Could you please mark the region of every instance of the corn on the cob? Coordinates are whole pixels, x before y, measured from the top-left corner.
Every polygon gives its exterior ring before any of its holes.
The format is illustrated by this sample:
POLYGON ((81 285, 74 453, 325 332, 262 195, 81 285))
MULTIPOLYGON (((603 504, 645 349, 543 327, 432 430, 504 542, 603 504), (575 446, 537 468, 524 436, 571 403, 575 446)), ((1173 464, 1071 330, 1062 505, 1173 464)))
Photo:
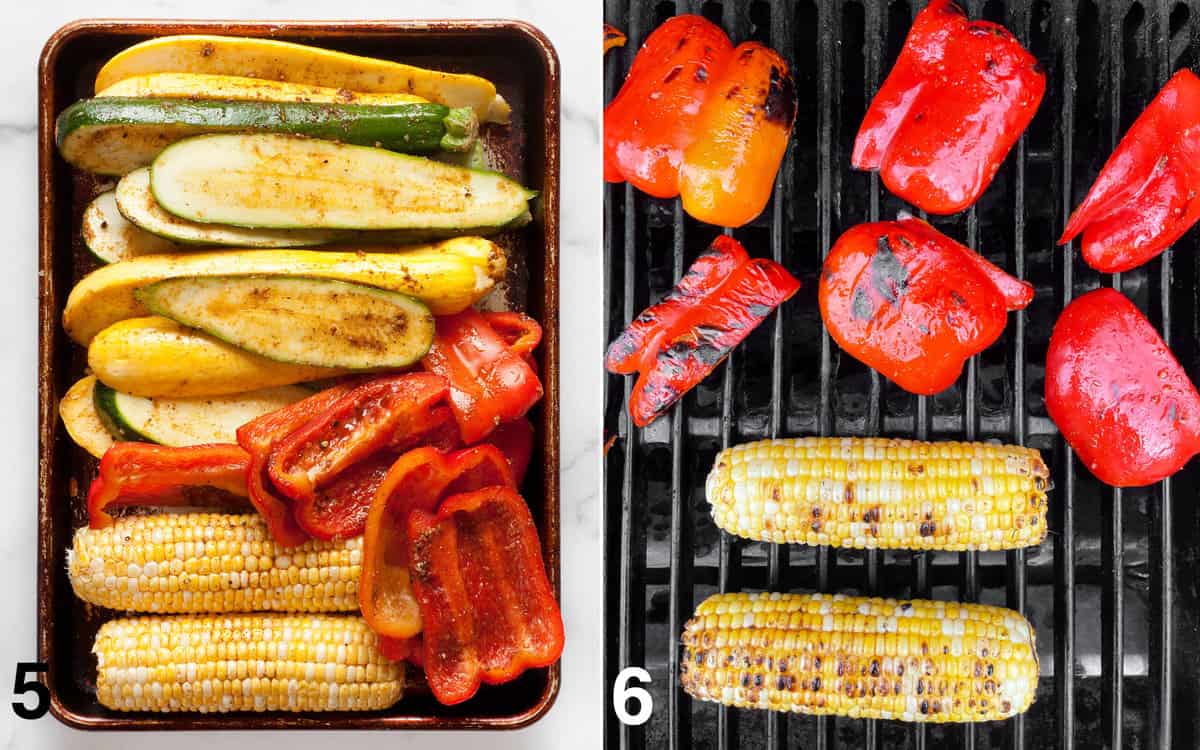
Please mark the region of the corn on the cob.
POLYGON ((1046 535, 1046 494, 1049 472, 1036 449, 983 443, 933 442, 880 438, 799 438, 759 441, 731 447, 718 454, 705 486, 716 525, 732 534, 761 541, 847 547, 952 550, 990 550, 1038 545, 1046 535))
POLYGON ((1035 696, 1039 671, 1034 631, 1018 612, 986 605, 822 595, 764 594, 716 594, 702 603, 683 631, 684 659, 680 666, 682 687, 692 696, 737 707, 923 722, 957 722, 1002 719, 1027 710, 1035 696))
POLYGON ((68 574, 76 595, 86 602, 123 611, 171 613, 213 613, 261 611, 324 612, 358 610, 357 591, 361 565, 361 537, 338 542, 311 541, 294 548, 282 548, 272 540, 259 514, 189 513, 123 517, 107 529, 82 528, 76 532, 72 549, 68 553, 68 574))
POLYGON ((102 706, 121 711, 362 711, 388 708, 402 696, 403 668, 380 655, 377 637, 361 618, 353 616, 253 614, 230 616, 152 616, 118 619, 105 623, 98 631, 93 649, 98 661, 97 696, 102 706))

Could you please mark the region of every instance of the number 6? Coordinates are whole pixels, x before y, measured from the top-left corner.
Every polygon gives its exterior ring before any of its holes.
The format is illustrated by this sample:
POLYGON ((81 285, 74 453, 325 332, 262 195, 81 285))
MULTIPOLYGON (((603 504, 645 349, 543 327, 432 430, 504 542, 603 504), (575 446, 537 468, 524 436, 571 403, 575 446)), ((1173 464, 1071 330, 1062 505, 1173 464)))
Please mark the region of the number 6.
POLYGON ((634 686, 630 688, 629 683, 631 679, 636 679, 639 683, 651 683, 651 675, 642 667, 627 667, 619 672, 613 687, 612 695, 613 707, 618 718, 624 725, 639 726, 647 722, 653 710, 653 699, 649 692, 642 687, 634 686), (631 699, 637 701, 638 705, 637 713, 631 715, 626 709, 626 703, 631 699))

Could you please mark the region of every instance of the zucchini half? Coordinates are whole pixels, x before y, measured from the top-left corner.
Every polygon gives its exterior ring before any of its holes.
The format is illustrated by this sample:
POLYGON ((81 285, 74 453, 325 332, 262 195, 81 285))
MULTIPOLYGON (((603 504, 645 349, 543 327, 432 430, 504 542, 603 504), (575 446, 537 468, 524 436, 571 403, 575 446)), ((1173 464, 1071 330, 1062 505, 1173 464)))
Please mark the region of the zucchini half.
POLYGON ((437 103, 418 103, 389 106, 299 102, 225 101, 194 99, 101 97, 75 102, 58 116, 55 138, 62 157, 75 167, 98 174, 122 175, 151 163, 166 146, 185 138, 208 133, 269 132, 312 137, 368 145, 412 153, 434 153, 440 150, 468 151, 477 136, 478 121, 468 108, 452 109, 437 103))
POLYGON ((413 297, 380 288, 330 279, 278 276, 215 276, 167 279, 137 290, 137 297, 150 311, 207 333, 223 341, 272 360, 303 365, 360 370, 404 368, 418 361, 430 349, 436 323, 429 308, 413 297))
POLYGON ((90 202, 83 212, 81 230, 85 247, 101 262, 107 264, 117 262, 141 255, 170 252, 181 248, 170 240, 144 230, 127 219, 119 209, 116 191, 110 190, 99 195, 90 202))
POLYGON ((169 146, 155 159, 151 172, 151 188, 158 203, 168 212, 190 220, 250 227, 348 229, 366 230, 441 229, 507 225, 525 214, 535 193, 501 174, 444 164, 430 159, 375 148, 269 134, 199 136, 169 146))
POLYGON ((428 102, 421 97, 402 93, 364 93, 341 89, 240 76, 193 73, 153 73, 128 78, 96 92, 96 97, 183 98, 243 101, 331 103, 370 105, 393 105, 428 102))
POLYGON ((59 413, 68 434, 74 442, 96 458, 100 458, 116 440, 99 416, 94 399, 94 390, 98 383, 96 377, 89 375, 76 382, 61 399, 59 406, 59 413))

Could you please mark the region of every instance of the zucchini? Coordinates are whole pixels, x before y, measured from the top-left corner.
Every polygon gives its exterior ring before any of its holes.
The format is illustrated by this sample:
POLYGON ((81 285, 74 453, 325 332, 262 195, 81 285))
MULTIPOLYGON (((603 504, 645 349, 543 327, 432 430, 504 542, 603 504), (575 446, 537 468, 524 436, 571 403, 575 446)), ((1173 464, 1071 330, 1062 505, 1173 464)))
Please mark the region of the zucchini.
POLYGON ((344 248, 337 250, 243 250, 203 251, 145 256, 99 268, 80 280, 71 291, 63 312, 63 326, 72 339, 86 347, 97 333, 120 320, 148 315, 146 308, 135 298, 134 289, 166 278, 242 274, 295 275, 358 282, 415 296, 425 302, 436 316, 459 312, 485 296, 506 273, 505 251, 487 239, 461 236, 434 244, 398 248, 344 248))
POLYGON ((148 232, 126 219, 119 209, 115 191, 109 190, 94 198, 84 210, 81 225, 83 241, 88 250, 102 263, 114 263, 141 255, 169 252, 180 249, 174 243, 167 239, 148 232))
POLYGON ((164 318, 153 316, 124 320, 106 328, 95 337, 88 348, 88 365, 100 380, 113 389, 136 396, 178 398, 227 395, 311 381, 327 380, 343 373, 339 370, 281 363, 256 355, 164 318))
POLYGON ((68 434, 74 442, 96 458, 100 458, 117 439, 108 430, 99 416, 94 403, 94 389, 97 384, 97 377, 88 375, 77 382, 66 392, 59 405, 59 413, 68 434))
POLYGON ((183 98, 240 101, 334 103, 369 105, 392 105, 427 102, 422 97, 400 93, 363 93, 348 90, 239 76, 192 73, 155 73, 127 78, 97 92, 96 97, 183 98))
POLYGON ((198 136, 169 146, 155 159, 151 172, 151 188, 159 204, 170 213, 191 220, 253 227, 381 230, 400 229, 451 229, 508 224, 529 210, 528 200, 536 194, 500 174, 439 163, 430 159, 361 146, 267 134, 198 136))
POLYGON ((362 370, 408 367, 424 356, 433 340, 435 321, 428 307, 413 297, 392 291, 338 280, 281 276, 212 276, 192 278, 184 277, 164 280, 136 290, 136 297, 152 312, 205 332, 225 342, 276 361, 305 365, 362 370))
POLYGON ((111 58, 97 74, 94 91, 101 91, 127 78, 152 73, 198 73, 240 76, 372 93, 409 93, 453 107, 471 107, 481 121, 508 122, 510 108, 489 80, 473 75, 441 72, 393 62, 276 40, 210 35, 180 35, 154 38, 129 47, 111 58))
POLYGON ((214 246, 231 246, 253 248, 279 248, 311 246, 329 244, 345 235, 332 230, 272 229, 253 229, 195 222, 179 218, 163 210, 155 200, 150 188, 150 168, 140 168, 129 173, 119 181, 116 191, 116 200, 120 213, 135 225, 146 232, 181 243, 214 246))
POLYGON ((94 389, 95 410, 109 431, 121 440, 148 442, 178 447, 211 443, 236 443, 236 430, 244 424, 264 414, 277 410, 311 395, 308 390, 295 386, 283 386, 227 396, 191 398, 149 398, 134 396, 115 390, 98 381, 94 389))
POLYGON ((225 101, 162 98, 156 99, 105 97, 77 101, 61 113, 56 121, 56 142, 63 158, 75 167, 98 174, 121 175, 150 164, 166 146, 192 136, 212 133, 269 132, 328 139, 414 153, 434 153, 440 149, 468 151, 477 135, 477 121, 470 109, 449 109, 442 104, 420 103, 389 106, 295 102, 225 101))

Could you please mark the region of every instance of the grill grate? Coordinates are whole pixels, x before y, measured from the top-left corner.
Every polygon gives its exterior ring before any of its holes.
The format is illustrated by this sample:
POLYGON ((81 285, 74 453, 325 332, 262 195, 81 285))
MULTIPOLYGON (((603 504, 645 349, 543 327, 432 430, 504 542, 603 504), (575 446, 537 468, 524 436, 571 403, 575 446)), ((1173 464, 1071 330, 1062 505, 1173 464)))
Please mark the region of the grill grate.
MULTIPOLYGON (((605 0, 605 20, 627 31, 629 46, 609 54, 605 72, 606 101, 616 92, 637 48, 651 30, 673 13, 701 13, 728 30, 735 43, 752 38, 777 48, 791 64, 800 102, 794 136, 770 206, 756 222, 732 232, 753 255, 773 257, 802 279, 803 288, 669 414, 643 430, 634 429, 624 410, 632 380, 611 376, 606 387, 606 432, 615 439, 606 457, 607 629, 606 687, 622 666, 646 666, 655 710, 643 727, 623 727, 606 706, 606 745, 615 748, 855 747, 1180 748, 1200 745, 1200 583, 1187 572, 1200 556, 1200 515, 1195 511, 1198 473, 1194 466, 1154 487, 1116 491, 1104 487, 1076 462, 1046 415, 1041 392, 1045 350, 1056 315, 1075 296, 1103 284, 1119 288, 1149 314, 1194 379, 1200 378, 1200 316, 1194 231, 1159 259, 1125 275, 1101 276, 1084 265, 1073 247, 1055 248, 1056 236, 1121 135, 1175 69, 1200 63, 1200 0, 1146 2, 1077 0, 966 1, 968 14, 1002 22, 1047 66, 1048 91, 1037 116, 978 205, 961 215, 933 218, 933 224, 1038 287, 1037 299, 1024 314, 1013 314, 1000 341, 970 362, 955 388, 932 398, 911 396, 836 349, 821 325, 816 304, 817 272, 832 241, 852 224, 892 217, 906 206, 883 189, 877 176, 849 169, 849 149, 866 106, 894 60, 921 2, 826 0, 790 2, 605 0), (1006 604, 1025 613, 1037 628, 1042 669, 1037 701, 1025 717, 989 724, 928 726, 735 710, 690 700, 678 686, 679 633, 696 603, 717 590, 835 591, 1006 604), (1049 539, 1040 548, 1004 553, 863 552, 745 542, 716 531, 706 510, 702 482, 717 450, 732 444, 775 435, 875 435, 943 439, 996 439, 1039 447, 1054 470, 1049 539)), ((605 219, 607 333, 610 341, 638 311, 667 291, 718 230, 685 217, 677 201, 656 200, 621 185, 607 187, 605 219)))

